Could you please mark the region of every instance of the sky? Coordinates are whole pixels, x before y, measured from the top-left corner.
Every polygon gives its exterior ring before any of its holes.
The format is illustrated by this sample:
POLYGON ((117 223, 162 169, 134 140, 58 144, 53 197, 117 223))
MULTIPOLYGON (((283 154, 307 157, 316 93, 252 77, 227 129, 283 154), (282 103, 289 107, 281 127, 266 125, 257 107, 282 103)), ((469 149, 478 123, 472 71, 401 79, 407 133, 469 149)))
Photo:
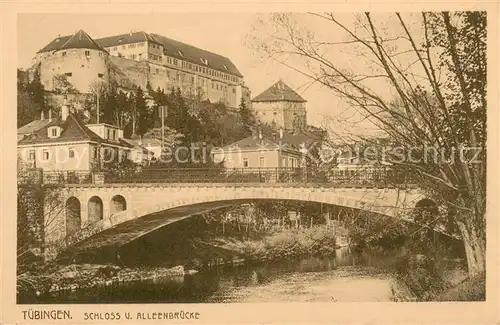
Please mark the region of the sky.
POLYGON ((352 110, 343 102, 334 96, 325 88, 317 84, 312 84, 308 78, 275 61, 263 60, 248 44, 248 35, 252 32, 258 17, 256 14, 248 13, 153 13, 149 14, 22 14, 18 16, 18 67, 23 68, 28 67, 36 52, 58 36, 70 35, 81 29, 85 30, 91 37, 96 38, 126 33, 132 31, 152 32, 214 52, 230 58, 244 76, 245 82, 252 92, 253 98, 277 81, 281 79, 307 100, 308 123, 317 126, 324 126, 329 117, 337 118, 346 114, 352 116, 352 110))

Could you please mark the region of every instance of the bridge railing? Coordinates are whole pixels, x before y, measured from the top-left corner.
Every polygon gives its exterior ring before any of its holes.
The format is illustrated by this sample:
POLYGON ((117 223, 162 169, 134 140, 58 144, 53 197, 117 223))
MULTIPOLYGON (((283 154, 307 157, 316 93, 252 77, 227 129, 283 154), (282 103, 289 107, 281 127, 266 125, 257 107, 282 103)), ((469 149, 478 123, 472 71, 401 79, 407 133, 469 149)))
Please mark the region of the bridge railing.
MULTIPOLYGON (((327 186, 345 187, 354 186, 391 187, 412 184, 410 174, 405 170, 382 167, 370 167, 368 168, 352 168, 324 170, 305 168, 172 168, 158 169, 146 168, 134 171, 105 171, 101 172, 81 171, 37 171, 38 178, 45 184, 60 184, 135 183, 291 183, 301 184, 306 183, 327 186)), ((23 182, 20 177, 19 182, 23 182)))
POLYGON ((401 185, 409 183, 408 173, 401 170, 379 167, 371 168, 335 169, 325 171, 314 169, 300 168, 189 168, 177 169, 173 168, 161 169, 144 169, 133 174, 122 175, 118 174, 106 174, 105 183, 312 183, 335 186, 373 186, 384 187, 401 185))

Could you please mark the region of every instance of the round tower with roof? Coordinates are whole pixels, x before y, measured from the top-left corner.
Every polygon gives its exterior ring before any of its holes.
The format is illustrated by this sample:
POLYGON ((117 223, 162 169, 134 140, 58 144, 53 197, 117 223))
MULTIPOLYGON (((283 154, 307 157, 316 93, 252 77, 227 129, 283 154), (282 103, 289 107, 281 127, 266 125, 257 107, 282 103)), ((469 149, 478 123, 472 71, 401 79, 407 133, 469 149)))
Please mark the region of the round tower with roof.
POLYGON ((253 109, 257 117, 261 122, 269 124, 277 128, 283 128, 286 130, 294 130, 300 127, 307 125, 307 117, 305 105, 306 100, 298 94, 281 80, 280 80, 251 100, 253 109))
POLYGON ((79 93, 89 93, 93 84, 98 81, 109 82, 109 73, 108 69, 109 59, 109 53, 98 44, 83 30, 80 30, 73 35, 60 37, 55 39, 37 53, 38 62, 40 71, 40 79, 46 90, 53 91, 59 90, 64 92, 73 86, 79 93))

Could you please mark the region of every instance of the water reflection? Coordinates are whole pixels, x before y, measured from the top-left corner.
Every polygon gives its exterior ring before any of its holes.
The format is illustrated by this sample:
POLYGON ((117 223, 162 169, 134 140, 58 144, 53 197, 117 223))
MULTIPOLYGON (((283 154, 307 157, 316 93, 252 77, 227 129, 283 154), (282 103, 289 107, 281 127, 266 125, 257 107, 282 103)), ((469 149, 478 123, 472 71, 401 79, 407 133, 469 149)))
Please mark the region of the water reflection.
POLYGON ((311 257, 266 264, 219 268, 190 275, 186 275, 173 278, 158 278, 98 287, 74 292, 54 294, 37 299, 38 303, 182 303, 209 302, 320 301, 390 301, 392 288, 397 284, 382 268, 403 252, 366 252, 356 253, 344 248, 336 251, 335 256, 325 257, 311 257))

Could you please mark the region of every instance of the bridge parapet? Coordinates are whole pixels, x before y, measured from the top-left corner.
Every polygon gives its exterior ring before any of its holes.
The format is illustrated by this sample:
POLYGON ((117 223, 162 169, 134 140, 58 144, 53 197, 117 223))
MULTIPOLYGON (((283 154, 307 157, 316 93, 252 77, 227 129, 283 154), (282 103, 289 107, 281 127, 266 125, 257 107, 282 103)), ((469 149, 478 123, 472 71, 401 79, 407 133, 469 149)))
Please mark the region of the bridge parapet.
POLYGON ((235 168, 231 169, 223 168, 182 168, 154 169, 150 168, 133 170, 123 170, 92 172, 88 171, 79 171, 43 172, 42 183, 63 185, 70 184, 92 184, 97 185, 106 184, 173 183, 240 184, 252 183, 267 184, 288 184, 285 186, 303 186, 340 187, 391 188, 416 187, 408 170, 383 167, 368 167, 366 168, 351 168, 323 170, 307 168, 235 168))

